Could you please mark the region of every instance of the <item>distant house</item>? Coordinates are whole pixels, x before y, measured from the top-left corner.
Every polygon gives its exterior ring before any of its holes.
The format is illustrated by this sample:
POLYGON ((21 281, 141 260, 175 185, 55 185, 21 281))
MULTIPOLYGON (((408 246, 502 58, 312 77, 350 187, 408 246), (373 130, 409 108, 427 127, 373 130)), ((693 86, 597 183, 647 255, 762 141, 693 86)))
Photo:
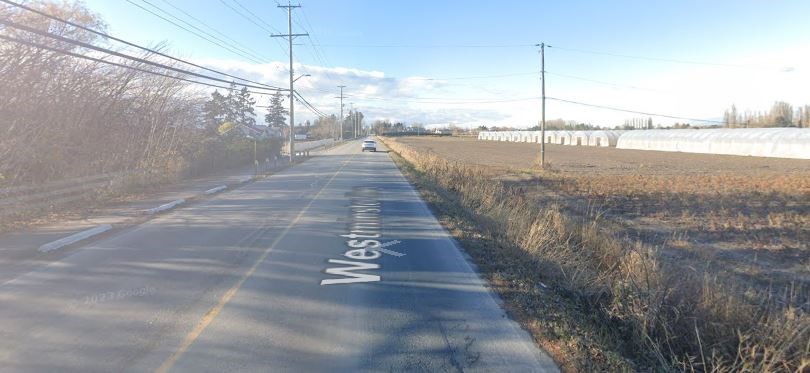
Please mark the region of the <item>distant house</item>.
POLYGON ((261 139, 268 138, 282 138, 281 130, 277 128, 263 125, 253 125, 251 126, 238 126, 237 128, 241 131, 243 135, 261 139))

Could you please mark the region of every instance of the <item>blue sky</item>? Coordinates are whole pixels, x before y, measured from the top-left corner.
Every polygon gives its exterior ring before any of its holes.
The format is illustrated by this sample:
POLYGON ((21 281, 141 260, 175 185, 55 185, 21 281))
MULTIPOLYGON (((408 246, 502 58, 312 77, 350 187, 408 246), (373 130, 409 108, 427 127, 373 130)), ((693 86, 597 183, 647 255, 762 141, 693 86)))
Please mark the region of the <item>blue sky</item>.
MULTIPOLYGON (((539 117, 539 74, 539 56, 533 44, 543 41, 553 46, 546 52, 547 95, 592 104, 697 118, 717 118, 732 102, 742 109, 765 110, 776 100, 786 100, 796 105, 810 104, 806 88, 810 82, 810 28, 805 23, 810 1, 497 1, 364 1, 301 0, 302 9, 295 10, 294 32, 309 32, 313 37, 297 39, 294 55, 298 71, 314 75, 300 80, 300 91, 326 113, 337 112, 336 85, 347 84, 348 102, 354 102, 368 117, 422 122, 428 124, 502 124, 523 127, 534 125, 539 117), (697 64, 611 56, 592 52, 709 63, 697 64)), ((182 9, 260 56, 259 61, 251 61, 201 39, 166 22, 123 0, 88 0, 86 5, 105 19, 112 35, 141 43, 168 42, 172 53, 283 86, 287 57, 283 40, 268 38, 267 31, 245 20, 224 4, 244 12, 238 5, 243 5, 276 30, 286 31, 286 12, 268 0, 145 0, 206 29, 177 10, 182 9)), ((612 126, 637 115, 549 101, 546 118, 563 118, 612 126)), ((153 10, 144 0, 131 0, 153 10)), ((671 123, 667 118, 656 118, 656 122, 671 123)))

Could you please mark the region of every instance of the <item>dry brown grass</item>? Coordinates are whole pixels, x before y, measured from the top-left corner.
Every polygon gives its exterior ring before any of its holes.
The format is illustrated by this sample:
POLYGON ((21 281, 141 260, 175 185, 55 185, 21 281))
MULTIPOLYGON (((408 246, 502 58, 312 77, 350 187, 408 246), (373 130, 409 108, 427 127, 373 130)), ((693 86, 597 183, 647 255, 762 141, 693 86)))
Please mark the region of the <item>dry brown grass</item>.
MULTIPOLYGON (((679 370, 723 372, 752 371, 804 371, 810 367, 810 318, 795 297, 796 289, 764 290, 745 284, 732 287, 704 268, 694 268, 691 261, 681 262, 667 255, 659 248, 634 240, 620 238, 620 225, 593 214, 571 214, 553 199, 545 198, 519 183, 505 182, 486 167, 449 161, 430 152, 418 151, 391 139, 384 142, 401 157, 400 166, 421 188, 425 196, 479 263, 483 271, 517 317, 568 371, 679 370)), ((770 218, 779 224, 802 224, 786 214, 775 214, 770 218)), ((613 187, 591 180, 573 186, 592 190, 613 187)), ((545 182, 561 182, 551 173, 544 173, 545 182)), ((646 192, 649 184, 638 189, 646 192)))

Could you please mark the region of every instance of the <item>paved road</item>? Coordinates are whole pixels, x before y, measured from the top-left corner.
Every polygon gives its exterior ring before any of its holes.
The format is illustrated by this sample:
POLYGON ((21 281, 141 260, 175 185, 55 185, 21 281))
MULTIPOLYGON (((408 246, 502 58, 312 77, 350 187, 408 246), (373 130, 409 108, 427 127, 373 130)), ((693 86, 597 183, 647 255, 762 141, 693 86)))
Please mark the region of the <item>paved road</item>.
MULTIPOLYGON (((16 231, 0 234, 0 284, 53 260, 61 259, 70 250, 60 250, 43 255, 37 249, 42 245, 103 224, 109 224, 117 227, 130 225, 145 220, 145 211, 179 199, 189 199, 202 195, 206 190, 223 185, 236 185, 255 175, 254 165, 236 167, 193 179, 189 179, 162 187, 159 191, 147 194, 134 200, 97 208, 91 213, 81 218, 73 217, 16 231)), ((262 163, 260 172, 287 167, 287 161, 277 162, 274 168, 270 163, 262 163)))
POLYGON ((358 142, 351 142, 273 176, 176 211, 74 251, 71 255, 0 284, 0 371, 86 372, 99 371, 259 372, 272 371, 556 371, 555 365, 513 321, 509 320, 452 241, 385 153, 360 153, 358 142))

